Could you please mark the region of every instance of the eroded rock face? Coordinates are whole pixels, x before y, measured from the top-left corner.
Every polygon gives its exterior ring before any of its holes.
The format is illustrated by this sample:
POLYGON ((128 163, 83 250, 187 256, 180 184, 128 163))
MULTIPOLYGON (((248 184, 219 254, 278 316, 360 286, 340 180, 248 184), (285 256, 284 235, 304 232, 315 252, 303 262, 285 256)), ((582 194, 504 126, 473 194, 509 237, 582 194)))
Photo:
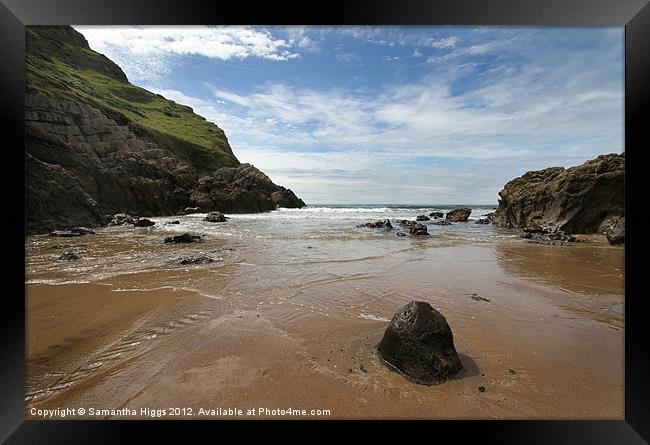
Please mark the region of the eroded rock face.
POLYGON ((467 208, 460 208, 458 209, 454 209, 446 214, 446 220, 453 222, 466 222, 469 217, 473 209, 467 208))
POLYGON ((277 185, 252 165, 238 163, 222 130, 194 113, 192 109, 130 84, 121 69, 106 57, 93 51, 82 35, 69 26, 41 26, 26 28, 26 61, 27 77, 25 109, 26 149, 26 234, 45 233, 57 228, 81 226, 94 227, 108 223, 104 216, 118 213, 155 216, 169 215, 187 207, 200 207, 200 211, 253 212, 273 210, 279 207, 301 207, 305 205, 292 191, 277 185))
POLYGON ((453 343, 453 334, 444 316, 425 302, 412 301, 400 309, 392 318, 378 347, 379 355, 385 363, 416 383, 430 385, 442 383, 462 370, 462 365, 453 343))
POLYGON ((499 204, 494 215, 494 224, 508 228, 524 228, 534 226, 542 226, 551 227, 569 234, 585 234, 606 233, 624 230, 624 154, 609 154, 600 156, 581 165, 569 168, 553 167, 542 170, 529 172, 507 183, 500 193, 499 204))
POLYGON ((236 167, 222 167, 211 174, 200 177, 190 193, 189 203, 203 210, 218 210, 225 213, 248 213, 274 210, 278 207, 299 208, 305 206, 304 202, 295 196, 293 192, 275 184, 262 172, 250 164, 241 164, 236 167))

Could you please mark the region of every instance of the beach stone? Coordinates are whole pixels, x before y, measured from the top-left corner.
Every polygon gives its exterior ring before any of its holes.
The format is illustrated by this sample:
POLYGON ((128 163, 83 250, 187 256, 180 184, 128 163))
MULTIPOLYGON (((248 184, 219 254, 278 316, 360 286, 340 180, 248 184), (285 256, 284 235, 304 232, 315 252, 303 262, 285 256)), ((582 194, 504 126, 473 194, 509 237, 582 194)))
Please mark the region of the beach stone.
POLYGON ((208 213, 209 214, 205 217, 205 221, 212 222, 226 222, 227 218, 220 212, 216 211, 215 211, 208 213))
POLYGON ((183 211, 182 213, 185 214, 189 214, 196 213, 199 211, 199 207, 186 207, 183 211))
POLYGON ((147 227, 155 225, 156 224, 152 221, 148 219, 144 218, 140 218, 134 221, 134 226, 139 227, 147 227))
POLYGON ((65 252, 57 259, 61 260, 65 260, 69 261, 74 260, 78 260, 82 258, 73 252, 65 252))
POLYGON ((474 223, 477 224, 490 224, 490 222, 488 218, 480 218, 474 223))
POLYGON ((428 221, 431 219, 428 216, 424 215, 419 215, 416 217, 416 221, 428 221))
POLYGON ((454 209, 447 213, 446 218, 448 221, 455 222, 466 222, 469 217, 473 209, 467 208, 460 208, 458 209, 454 209))
POLYGON ((406 234, 402 232, 398 232, 397 235, 398 236, 402 237, 406 237, 407 236, 406 234))
POLYGON ((418 236, 424 235, 428 235, 428 231, 426 226, 422 224, 418 223, 413 223, 410 227, 409 231, 411 235, 418 236))
POLYGON ((213 262, 215 261, 211 258, 207 256, 203 255, 204 256, 194 256, 182 257, 178 259, 178 263, 182 265, 193 264, 208 264, 213 262))
POLYGON ((176 220, 172 221, 168 221, 167 224, 180 224, 180 221, 179 220, 176 220))
POLYGON ((185 234, 166 237, 164 240, 165 243, 172 243, 176 244, 181 243, 188 243, 197 242, 200 240, 200 236, 196 235, 192 235, 189 233, 183 233, 185 234))
POLYGON ((431 212, 429 215, 429 217, 431 217, 435 219, 442 218, 444 217, 443 212, 431 212))
POLYGON ((462 365, 453 343, 453 334, 444 316, 427 303, 419 301, 411 301, 400 309, 391 320, 378 347, 378 353, 383 362, 393 369, 398 371, 410 380, 419 384, 432 385, 442 383, 462 370, 462 365))

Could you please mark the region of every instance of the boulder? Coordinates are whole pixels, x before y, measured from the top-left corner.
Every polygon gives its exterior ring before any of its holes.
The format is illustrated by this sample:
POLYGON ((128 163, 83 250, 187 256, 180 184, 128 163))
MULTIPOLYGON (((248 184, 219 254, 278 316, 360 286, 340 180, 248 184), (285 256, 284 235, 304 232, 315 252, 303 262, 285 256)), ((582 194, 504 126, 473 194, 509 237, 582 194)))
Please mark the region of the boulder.
POLYGON ((154 225, 156 224, 152 221, 148 219, 144 218, 139 218, 135 220, 134 221, 134 226, 139 227, 149 227, 154 225))
POLYGON ((179 220, 175 220, 173 221, 169 221, 165 224, 172 224, 177 225, 175 224, 180 224, 180 221, 179 220))
POLYGON ((477 224, 490 224, 490 220, 487 218, 480 218, 474 223, 477 224))
POLYGON ((67 261, 78 260, 82 258, 73 252, 65 252, 57 259, 61 260, 65 260, 67 261))
POLYGON ((227 219, 222 213, 217 211, 213 211, 213 212, 208 213, 204 220, 210 222, 225 222, 228 220, 227 219))
POLYGON ((494 217, 494 223, 500 227, 521 229, 534 224, 549 226, 570 234, 588 234, 603 233, 608 225, 624 224, 624 191, 625 159, 624 154, 607 154, 570 168, 554 167, 529 172, 507 183, 499 193, 500 198, 494 217))
POLYGON ((418 384, 432 385, 444 382, 462 370, 462 365, 453 343, 453 334, 444 316, 425 302, 412 301, 400 309, 391 320, 378 347, 379 356, 391 369, 396 370, 409 379, 418 384))
POLYGON ((433 217, 431 218, 435 219, 443 218, 443 212, 431 212, 429 215, 429 217, 433 217))
POLYGON ((431 219, 428 216, 424 215, 419 215, 416 217, 416 221, 428 221, 431 219))
POLYGON ((473 209, 467 208, 460 208, 458 209, 454 209, 446 214, 446 220, 453 222, 466 222, 469 217, 473 209))
POLYGON ((410 234, 415 236, 428 235, 428 231, 426 226, 422 224, 416 222, 411 225, 409 230, 410 234))
POLYGON ((111 220, 108 225, 113 226, 119 225, 132 224, 134 223, 134 219, 129 215, 124 213, 117 213, 119 214, 115 214, 111 220))
POLYGON ((619 244, 623 244, 625 239, 625 218, 622 216, 610 216, 605 219, 601 224, 598 230, 598 232, 606 236, 610 244, 615 245, 619 244))
POLYGON ((164 240, 165 243, 172 243, 176 244, 181 243, 189 243, 196 242, 200 241, 201 236, 197 235, 192 235, 189 233, 183 233, 185 234, 166 237, 164 240))

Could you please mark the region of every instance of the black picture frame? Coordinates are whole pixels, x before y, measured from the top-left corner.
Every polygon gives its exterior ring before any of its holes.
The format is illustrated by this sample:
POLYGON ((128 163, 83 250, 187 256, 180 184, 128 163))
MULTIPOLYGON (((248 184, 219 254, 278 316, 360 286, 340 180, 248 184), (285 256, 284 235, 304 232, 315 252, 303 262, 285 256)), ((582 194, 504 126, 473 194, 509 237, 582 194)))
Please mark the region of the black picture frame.
MULTIPOLYGON (((24 151, 21 159, 19 147, 24 145, 24 25, 57 24, 92 25, 160 24, 175 25, 208 23, 212 24, 419 25, 625 26, 625 76, 626 218, 627 225, 625 295, 625 420, 446 421, 416 422, 405 425, 388 422, 360 422, 380 433, 418 429, 435 440, 445 433, 453 434, 454 441, 471 435, 482 440, 496 439, 500 443, 644 443, 650 439, 650 402, 648 384, 650 377, 650 348, 648 332, 646 295, 642 293, 645 268, 642 261, 648 243, 644 236, 648 221, 642 210, 647 201, 648 181, 644 171, 649 146, 645 118, 648 114, 650 73, 650 7, 647 0, 396 0, 379 2, 370 0, 334 0, 314 5, 306 2, 301 4, 268 2, 252 5, 247 2, 228 0, 146 0, 135 3, 131 0, 0 0, 0 82, 2 105, 4 171, 2 177, 6 206, 0 219, 5 251, 5 285, 3 295, 1 356, 3 360, 0 382, 0 438, 8 443, 111 443, 139 432, 155 432, 171 437, 179 429, 213 435, 225 425, 237 425, 240 431, 252 432, 260 425, 276 432, 287 427, 287 421, 258 422, 253 429, 248 422, 221 421, 217 431, 213 422, 129 421, 25 421, 25 342, 24 267, 18 259, 26 253, 19 234, 24 232, 24 197, 17 190, 24 181, 24 151)), ((325 434, 331 434, 331 425, 344 422, 300 421, 291 424, 292 433, 299 434, 304 427, 319 426, 325 434)))

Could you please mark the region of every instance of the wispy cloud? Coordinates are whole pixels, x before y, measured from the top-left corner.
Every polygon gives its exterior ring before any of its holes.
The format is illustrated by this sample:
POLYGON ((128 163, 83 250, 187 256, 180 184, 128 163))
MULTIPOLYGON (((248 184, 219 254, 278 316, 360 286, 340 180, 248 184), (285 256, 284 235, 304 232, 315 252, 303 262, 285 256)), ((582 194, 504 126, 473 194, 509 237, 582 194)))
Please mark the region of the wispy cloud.
POLYGON ((147 80, 156 79, 168 73, 172 61, 178 56, 195 55, 223 61, 234 59, 258 58, 275 61, 285 61, 300 57, 295 48, 311 47, 312 43, 308 36, 296 31, 289 40, 274 37, 268 30, 237 26, 191 26, 177 27, 155 26, 131 26, 117 27, 95 26, 74 26, 77 30, 83 33, 92 49, 105 54, 122 66, 130 77, 147 80))
MULTIPOLYGON (((623 151, 623 95, 622 34, 621 30, 576 33, 569 30, 485 28, 410 31, 403 28, 301 28, 271 31, 246 29, 262 41, 278 41, 277 46, 260 43, 258 51, 244 48, 244 56, 230 55, 229 64, 253 56, 273 67, 268 73, 254 73, 241 82, 222 82, 209 79, 190 85, 180 83, 164 89, 159 82, 150 79, 142 86, 190 107, 225 130, 237 157, 264 170, 274 181, 289 187, 309 202, 388 202, 493 203, 504 183, 528 170, 555 165, 573 166, 598 154, 623 151), (277 62, 289 60, 301 51, 310 51, 310 57, 321 56, 319 69, 275 73, 277 62), (340 82, 340 65, 331 63, 335 56, 339 63, 360 67, 340 82), (319 71, 334 66, 328 75, 319 71)), ((156 60, 155 52, 145 53, 150 60, 156 60)), ((132 60, 137 54, 125 50, 132 60)), ((136 44, 127 39, 124 44, 136 44)))

